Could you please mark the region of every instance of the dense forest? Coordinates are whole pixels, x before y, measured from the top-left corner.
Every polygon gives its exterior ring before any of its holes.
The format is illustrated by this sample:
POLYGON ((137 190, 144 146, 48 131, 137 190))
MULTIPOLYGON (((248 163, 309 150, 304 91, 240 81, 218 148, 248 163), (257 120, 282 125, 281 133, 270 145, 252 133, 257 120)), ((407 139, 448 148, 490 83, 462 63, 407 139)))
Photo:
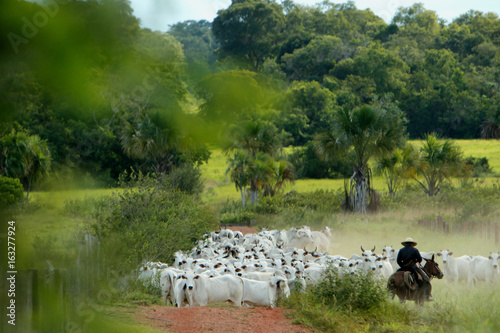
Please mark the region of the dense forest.
POLYGON ((278 156, 280 147, 292 145, 305 148, 290 158, 297 177, 340 177, 352 174, 352 169, 339 158, 329 164, 313 156, 321 150, 315 142, 339 123, 342 114, 348 118, 350 110, 360 110, 360 117, 384 113, 384 121, 397 123, 401 132, 395 146, 402 147, 402 138, 422 139, 428 132, 446 138, 498 137, 500 122, 500 21, 497 14, 470 11, 447 23, 421 4, 399 8, 389 25, 369 10, 358 10, 352 0, 338 5, 327 0, 316 6, 297 5, 292 0, 233 0, 228 9, 220 10, 214 21, 187 21, 174 24, 165 32, 142 29, 127 0, 50 1, 39 3, 7 0, 2 3, 1 20, 0 87, 0 175, 19 179, 28 192, 36 183, 43 187, 47 182, 38 182, 50 171, 52 184, 65 184, 75 176, 86 185, 114 185, 124 170, 139 170, 161 174, 177 173, 196 176, 196 166, 209 160, 209 148, 220 147, 231 153, 228 172, 238 188, 256 187, 252 179, 243 179, 239 169, 246 160, 254 161, 254 173, 264 172, 267 164, 281 170, 278 180, 264 190, 272 194, 290 175, 278 156), (304 158, 315 163, 300 164, 304 158))

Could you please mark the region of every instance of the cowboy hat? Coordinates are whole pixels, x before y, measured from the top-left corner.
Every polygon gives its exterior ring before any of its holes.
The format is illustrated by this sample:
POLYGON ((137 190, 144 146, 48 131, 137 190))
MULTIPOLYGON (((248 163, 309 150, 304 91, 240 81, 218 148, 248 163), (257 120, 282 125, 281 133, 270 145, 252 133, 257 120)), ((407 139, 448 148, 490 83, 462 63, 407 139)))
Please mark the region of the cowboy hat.
POLYGON ((418 245, 417 244, 412 238, 408 237, 409 238, 405 238, 407 239, 400 244, 404 245, 411 244, 414 246, 418 245))

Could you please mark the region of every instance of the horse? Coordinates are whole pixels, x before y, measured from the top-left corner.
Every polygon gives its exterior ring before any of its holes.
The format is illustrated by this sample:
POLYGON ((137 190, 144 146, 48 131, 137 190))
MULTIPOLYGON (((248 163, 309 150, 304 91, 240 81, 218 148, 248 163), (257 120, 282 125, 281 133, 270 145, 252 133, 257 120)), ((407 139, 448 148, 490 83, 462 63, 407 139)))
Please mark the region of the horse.
MULTIPOLYGON (((397 271, 390 276, 387 285, 388 290, 393 300, 396 294, 402 304, 407 300, 415 301, 417 305, 423 306, 425 299, 425 292, 424 288, 419 288, 419 286, 405 281, 405 274, 407 278, 412 273, 403 271, 397 271)), ((431 259, 422 258, 426 261, 422 269, 430 278, 435 277, 442 279, 444 275, 440 269, 438 263, 434 261, 434 254, 431 259)))

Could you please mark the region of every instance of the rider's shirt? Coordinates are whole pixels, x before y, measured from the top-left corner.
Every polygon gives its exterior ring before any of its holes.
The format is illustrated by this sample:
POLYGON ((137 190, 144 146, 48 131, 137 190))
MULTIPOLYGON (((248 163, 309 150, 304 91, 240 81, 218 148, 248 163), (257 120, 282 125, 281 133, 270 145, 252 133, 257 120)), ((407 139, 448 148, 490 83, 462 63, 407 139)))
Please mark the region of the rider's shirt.
POLYGON ((409 264, 414 265, 421 262, 422 260, 420 253, 417 248, 414 247, 410 244, 408 244, 398 252, 397 262, 400 267, 403 267, 409 265, 409 264))

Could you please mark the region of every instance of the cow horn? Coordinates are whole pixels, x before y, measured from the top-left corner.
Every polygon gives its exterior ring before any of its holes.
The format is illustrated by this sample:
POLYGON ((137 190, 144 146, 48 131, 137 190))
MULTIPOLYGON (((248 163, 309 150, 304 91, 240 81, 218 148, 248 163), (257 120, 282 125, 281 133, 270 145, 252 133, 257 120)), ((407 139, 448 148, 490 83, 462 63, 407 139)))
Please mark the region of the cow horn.
POLYGON ((366 252, 365 251, 361 245, 361 248, 362 252, 366 252))
POLYGON ((375 245, 371 251, 374 252, 375 250, 375 245))

